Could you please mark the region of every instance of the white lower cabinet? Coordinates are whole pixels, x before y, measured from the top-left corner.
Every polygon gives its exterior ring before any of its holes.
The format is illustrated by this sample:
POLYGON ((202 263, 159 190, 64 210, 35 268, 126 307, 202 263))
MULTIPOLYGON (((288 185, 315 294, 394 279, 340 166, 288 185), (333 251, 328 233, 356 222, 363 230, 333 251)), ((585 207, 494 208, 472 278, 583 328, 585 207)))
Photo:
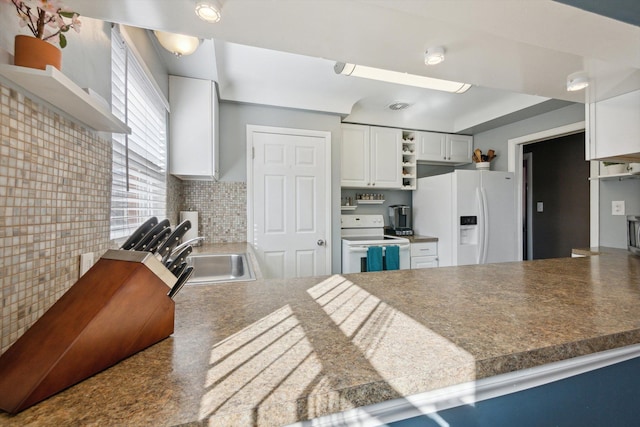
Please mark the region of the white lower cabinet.
POLYGON ((411 257, 410 268, 413 269, 429 268, 438 267, 437 242, 420 242, 411 244, 411 257))

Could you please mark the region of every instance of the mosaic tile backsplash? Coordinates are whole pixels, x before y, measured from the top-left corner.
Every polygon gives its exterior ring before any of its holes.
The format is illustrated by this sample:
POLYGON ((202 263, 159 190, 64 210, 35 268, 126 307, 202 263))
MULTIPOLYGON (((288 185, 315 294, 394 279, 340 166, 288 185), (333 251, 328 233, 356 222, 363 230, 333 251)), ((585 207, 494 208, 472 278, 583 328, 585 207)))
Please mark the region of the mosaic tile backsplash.
POLYGON ((205 243, 246 242, 247 236, 246 206, 246 182, 238 182, 186 181, 182 181, 183 204, 180 210, 198 211, 199 223, 198 235, 205 237, 205 243))
MULTIPOLYGON (((4 352, 79 279, 79 255, 91 252, 96 260, 108 249, 118 247, 109 238, 111 169, 111 140, 84 128, 10 88, 0 85, 0 354, 4 352)), ((178 224, 180 210, 197 210, 199 214, 199 235, 205 236, 207 243, 246 242, 246 182, 182 181, 169 175, 167 185, 167 216, 172 224, 178 224)))
POLYGON ((21 94, 0 84, 0 288, 1 294, 0 311, 1 352, 5 351, 20 336, 78 279, 80 253, 92 252, 97 259, 109 246, 109 202, 111 175, 111 143, 21 94))

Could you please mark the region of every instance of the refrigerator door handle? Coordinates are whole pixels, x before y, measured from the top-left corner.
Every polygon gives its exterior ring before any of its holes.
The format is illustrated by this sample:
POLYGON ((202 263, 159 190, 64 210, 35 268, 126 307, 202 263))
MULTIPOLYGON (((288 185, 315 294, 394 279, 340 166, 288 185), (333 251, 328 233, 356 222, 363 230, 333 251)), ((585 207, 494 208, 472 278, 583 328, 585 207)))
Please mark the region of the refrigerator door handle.
POLYGON ((487 260, 488 252, 488 243, 490 230, 489 229, 489 222, 488 218, 489 214, 488 209, 488 202, 486 192, 484 188, 480 189, 482 204, 482 210, 483 214, 482 223, 482 231, 483 229, 482 238, 482 264, 486 264, 487 260))
POLYGON ((484 210, 485 206, 483 199, 482 189, 479 186, 476 190, 476 200, 478 205, 479 215, 478 228, 479 226, 478 246, 476 264, 482 264, 484 253, 485 227, 484 229, 485 219, 485 214, 484 210))

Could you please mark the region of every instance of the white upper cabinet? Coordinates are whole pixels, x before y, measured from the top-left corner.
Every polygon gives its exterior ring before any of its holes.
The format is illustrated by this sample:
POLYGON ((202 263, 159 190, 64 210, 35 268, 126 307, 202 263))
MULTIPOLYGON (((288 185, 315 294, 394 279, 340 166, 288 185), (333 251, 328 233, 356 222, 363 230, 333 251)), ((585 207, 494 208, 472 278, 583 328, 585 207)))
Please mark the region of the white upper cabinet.
POLYGON ((461 164, 470 163, 473 147, 473 137, 466 135, 445 134, 432 132, 416 132, 418 141, 417 148, 417 161, 438 164, 461 164))
POLYGON ((218 101, 215 82, 207 80, 170 76, 170 145, 169 168, 170 173, 182 179, 218 179, 218 101))
POLYGON ((587 160, 618 160, 623 162, 640 160, 640 90, 587 105, 588 129, 589 135, 588 139, 589 143, 586 155, 587 160))
POLYGON ((400 188, 402 184, 402 131, 397 129, 344 124, 342 128, 341 173, 341 187, 364 188, 400 188))
POLYGON ((417 161, 427 161, 442 162, 446 161, 447 154, 446 156, 445 134, 430 132, 416 132, 417 136, 417 161))
POLYGON ((445 140, 447 161, 458 164, 463 163, 471 163, 473 144, 473 137, 466 135, 457 135, 446 135, 445 140))

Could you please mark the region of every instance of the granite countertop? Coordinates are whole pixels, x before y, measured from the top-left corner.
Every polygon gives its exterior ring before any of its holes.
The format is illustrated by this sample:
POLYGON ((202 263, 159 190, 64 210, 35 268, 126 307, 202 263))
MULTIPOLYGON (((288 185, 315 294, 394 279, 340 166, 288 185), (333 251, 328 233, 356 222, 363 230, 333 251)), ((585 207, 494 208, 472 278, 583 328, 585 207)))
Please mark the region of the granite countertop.
POLYGON ((342 275, 284 280, 262 280, 206 286, 186 286, 176 298, 175 334, 159 343, 13 417, 0 413, 1 425, 177 425, 187 423, 198 425, 281 425, 404 396, 640 342, 640 258, 628 254, 603 252, 600 256, 427 269, 342 275))
POLYGON ((408 238, 411 243, 419 243, 434 242, 438 242, 438 237, 419 235, 413 235, 411 236, 402 236, 408 238))

